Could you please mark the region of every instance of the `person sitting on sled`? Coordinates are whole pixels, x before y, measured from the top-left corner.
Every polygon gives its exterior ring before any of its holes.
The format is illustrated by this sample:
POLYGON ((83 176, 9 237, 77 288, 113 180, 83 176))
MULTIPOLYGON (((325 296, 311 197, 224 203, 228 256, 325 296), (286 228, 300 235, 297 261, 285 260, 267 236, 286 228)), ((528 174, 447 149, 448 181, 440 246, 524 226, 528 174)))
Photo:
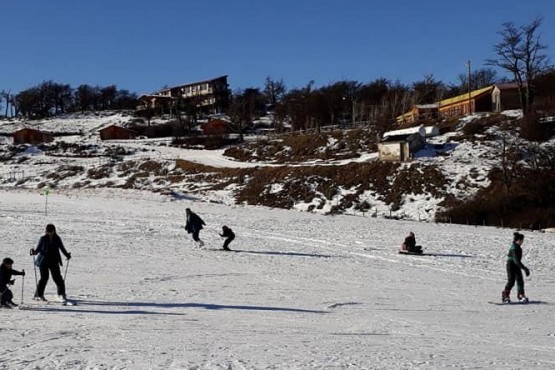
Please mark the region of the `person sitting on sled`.
POLYGON ((415 234, 411 231, 407 237, 405 238, 404 242, 401 247, 402 251, 404 251, 412 253, 422 253, 422 248, 420 245, 416 245, 415 234))

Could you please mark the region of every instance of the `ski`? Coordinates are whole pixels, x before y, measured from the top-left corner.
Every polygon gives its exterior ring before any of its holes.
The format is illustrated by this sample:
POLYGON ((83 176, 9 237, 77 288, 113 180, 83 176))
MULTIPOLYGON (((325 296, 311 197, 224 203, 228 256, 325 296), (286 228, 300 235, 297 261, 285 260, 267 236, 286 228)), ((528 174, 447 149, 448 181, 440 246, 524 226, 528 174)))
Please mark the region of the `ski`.
POLYGON ((548 304, 548 303, 544 301, 534 300, 530 300, 526 301, 518 301, 504 302, 488 301, 487 303, 495 305, 503 306, 504 305, 531 305, 544 304, 548 304))

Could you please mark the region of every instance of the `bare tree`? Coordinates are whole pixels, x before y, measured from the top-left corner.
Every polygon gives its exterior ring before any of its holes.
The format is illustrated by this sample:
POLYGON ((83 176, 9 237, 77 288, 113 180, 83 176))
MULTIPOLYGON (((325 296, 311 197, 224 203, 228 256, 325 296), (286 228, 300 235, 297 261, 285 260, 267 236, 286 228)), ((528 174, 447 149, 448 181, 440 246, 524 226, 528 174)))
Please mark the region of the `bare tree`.
POLYGON ((507 71, 512 74, 517 84, 521 101, 521 105, 524 112, 529 112, 533 101, 533 88, 532 83, 533 79, 549 68, 549 61, 547 57, 543 52, 547 47, 540 40, 539 29, 542 23, 542 18, 536 18, 530 24, 523 26, 518 26, 511 22, 503 23, 503 29, 497 33, 501 36, 502 40, 494 46, 494 50, 497 57, 487 60, 488 65, 499 67, 507 71))

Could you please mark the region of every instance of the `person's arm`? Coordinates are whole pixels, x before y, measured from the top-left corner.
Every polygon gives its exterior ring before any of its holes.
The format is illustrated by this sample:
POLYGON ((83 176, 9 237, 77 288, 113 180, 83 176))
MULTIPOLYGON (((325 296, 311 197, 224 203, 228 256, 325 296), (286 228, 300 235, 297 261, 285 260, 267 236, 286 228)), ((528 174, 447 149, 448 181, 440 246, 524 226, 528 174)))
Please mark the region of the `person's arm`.
POLYGON ((70 253, 66 250, 64 245, 60 237, 58 236, 57 235, 58 243, 59 247, 62 252, 66 258, 67 259, 69 260, 71 257, 71 253, 70 253))
POLYGON ((20 271, 22 272, 15 270, 12 269, 12 274, 15 275, 20 275, 24 276, 25 275, 25 271, 24 270, 20 271))
POLYGON ((44 243, 43 242, 44 236, 40 238, 36 248, 31 250, 31 254, 34 255, 38 255, 38 254, 43 252, 44 247, 44 243))
POLYGON ((521 269, 526 271, 528 269, 522 262, 518 257, 515 249, 511 248, 509 251, 509 259, 514 263, 521 269))

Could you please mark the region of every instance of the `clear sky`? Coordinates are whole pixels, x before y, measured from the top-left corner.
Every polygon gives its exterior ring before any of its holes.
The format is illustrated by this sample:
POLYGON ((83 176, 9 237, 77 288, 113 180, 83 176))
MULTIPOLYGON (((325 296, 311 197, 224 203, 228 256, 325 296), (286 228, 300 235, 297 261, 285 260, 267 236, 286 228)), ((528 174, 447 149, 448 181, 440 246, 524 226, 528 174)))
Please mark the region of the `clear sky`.
POLYGON ((132 0, 12 0, 2 2, 0 10, 0 90, 20 91, 46 80, 70 84, 75 87, 83 83, 104 86, 113 84, 140 94, 154 91, 165 85, 175 85, 227 75, 232 89, 263 86, 265 78, 283 79, 288 88, 304 86, 313 79, 317 87, 343 79, 368 82, 380 77, 411 83, 429 74, 445 82, 456 82, 458 75, 466 71, 465 62, 469 59, 474 68, 484 67, 484 60, 494 56, 492 48, 500 39, 498 33, 503 22, 511 21, 521 25, 530 23, 535 17, 542 16, 544 20, 541 30, 543 42, 549 46, 547 54, 555 60, 555 0, 384 0, 379 2, 370 0, 132 0))

